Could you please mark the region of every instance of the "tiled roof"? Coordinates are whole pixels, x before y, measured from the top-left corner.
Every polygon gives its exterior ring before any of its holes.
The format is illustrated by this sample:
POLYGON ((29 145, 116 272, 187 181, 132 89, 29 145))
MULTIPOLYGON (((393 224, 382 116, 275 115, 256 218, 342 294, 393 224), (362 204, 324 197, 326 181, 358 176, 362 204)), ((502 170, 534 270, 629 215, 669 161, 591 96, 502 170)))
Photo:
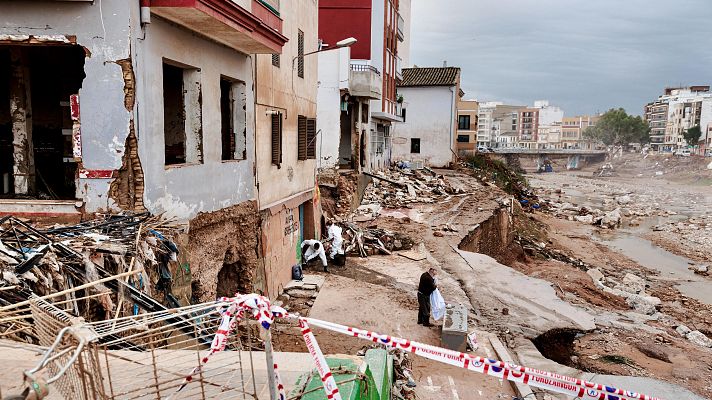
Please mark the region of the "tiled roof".
POLYGON ((397 85, 403 87, 424 86, 452 86, 457 84, 459 79, 460 71, 460 67, 427 67, 423 68, 419 67, 413 68, 404 68, 402 71, 403 80, 397 85))

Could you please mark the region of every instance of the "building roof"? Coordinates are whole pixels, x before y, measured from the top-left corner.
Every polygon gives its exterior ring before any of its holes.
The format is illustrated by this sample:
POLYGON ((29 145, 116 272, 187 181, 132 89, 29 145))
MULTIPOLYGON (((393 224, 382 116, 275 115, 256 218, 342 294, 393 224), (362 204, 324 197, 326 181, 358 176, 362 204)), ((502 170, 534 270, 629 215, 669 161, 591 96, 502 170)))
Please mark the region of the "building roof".
POLYGON ((431 86, 453 86, 458 84, 460 75, 460 67, 427 67, 423 68, 419 67, 407 68, 402 69, 403 80, 397 86, 404 87, 431 86))

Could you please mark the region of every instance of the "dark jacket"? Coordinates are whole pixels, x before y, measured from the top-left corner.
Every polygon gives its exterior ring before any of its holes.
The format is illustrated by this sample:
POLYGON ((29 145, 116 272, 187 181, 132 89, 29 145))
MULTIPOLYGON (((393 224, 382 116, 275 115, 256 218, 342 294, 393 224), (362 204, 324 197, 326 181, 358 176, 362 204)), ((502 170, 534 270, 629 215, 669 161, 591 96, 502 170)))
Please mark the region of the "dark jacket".
POLYGON ((429 296, 437 287, 435 283, 434 279, 427 271, 421 275, 420 280, 418 287, 418 292, 419 292, 427 296, 429 296))

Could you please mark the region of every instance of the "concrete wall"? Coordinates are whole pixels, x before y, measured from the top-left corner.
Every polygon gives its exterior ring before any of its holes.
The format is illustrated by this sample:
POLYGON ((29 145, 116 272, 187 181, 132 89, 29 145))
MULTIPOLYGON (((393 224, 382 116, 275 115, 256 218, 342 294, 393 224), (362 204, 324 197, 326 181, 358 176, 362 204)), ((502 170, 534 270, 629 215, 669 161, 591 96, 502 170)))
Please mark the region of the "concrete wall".
POLYGON ((456 102, 457 90, 455 86, 449 87, 400 87, 399 92, 404 96, 404 107, 408 109, 406 121, 398 126, 394 133, 392 141, 392 160, 396 162, 400 160, 423 160, 428 165, 438 167, 446 166, 452 162, 454 155, 456 123, 456 102), (411 138, 421 138, 421 154, 411 154, 411 138))
POLYGON ((139 152, 145 176, 145 204, 147 209, 155 214, 163 212, 181 219, 189 219, 201 212, 215 211, 255 198, 253 171, 254 165, 254 98, 251 89, 253 83, 250 57, 229 48, 202 38, 156 17, 146 29, 146 40, 136 40, 135 64, 137 87, 137 135, 139 143, 139 152), (202 163, 184 164, 166 166, 164 161, 163 63, 164 59, 200 70, 196 79, 200 82, 201 92, 200 104, 202 111, 202 163), (247 144, 246 159, 221 161, 221 148, 220 79, 221 75, 246 84, 247 144))
POLYGON ((280 67, 272 66, 270 55, 256 55, 256 123, 257 169, 259 185, 259 202, 261 208, 314 188, 316 160, 298 160, 297 143, 297 124, 298 114, 314 119, 317 115, 317 81, 318 55, 309 55, 304 58, 304 79, 298 76, 296 66, 293 60, 297 55, 298 29, 305 33, 305 54, 317 50, 317 3, 312 0, 282 1, 280 10, 283 20, 283 34, 290 39, 283 48, 280 67), (271 163, 271 115, 267 115, 267 111, 278 111, 283 113, 283 124, 282 163, 279 167, 271 163))
POLYGON ((318 81, 317 104, 317 129, 320 133, 317 139, 317 167, 321 169, 339 167, 339 152, 341 133, 341 90, 348 90, 350 66, 350 52, 348 48, 343 48, 323 52, 318 54, 318 81))
MULTIPOLYGON (((124 82, 122 68, 119 62, 130 58, 130 46, 132 11, 138 11, 138 2, 132 8, 123 0, 104 0, 100 2, 43 2, 9 1, 3 2, 0 35, 76 36, 76 43, 86 49, 87 56, 84 66, 85 78, 80 89, 83 168, 93 170, 116 170, 121 166, 125 142, 129 132, 131 113, 124 105, 124 82)), ((108 197, 110 179, 79 179, 76 197, 85 201, 87 212, 110 208, 113 203, 108 197)))

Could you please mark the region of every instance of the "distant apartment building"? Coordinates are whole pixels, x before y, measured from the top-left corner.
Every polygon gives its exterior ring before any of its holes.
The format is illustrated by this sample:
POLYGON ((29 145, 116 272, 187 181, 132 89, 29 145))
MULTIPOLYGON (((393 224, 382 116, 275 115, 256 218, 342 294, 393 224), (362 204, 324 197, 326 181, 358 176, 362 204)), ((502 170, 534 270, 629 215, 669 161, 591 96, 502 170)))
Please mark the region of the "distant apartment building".
POLYGON ((538 124, 537 133, 536 148, 548 149, 549 148, 558 148, 560 142, 561 126, 564 113, 562 109, 556 106, 551 106, 547 100, 539 100, 534 103, 534 108, 539 110, 538 124))
POLYGON ((368 116, 366 135, 369 140, 365 142, 364 150, 369 152, 368 167, 372 169, 387 167, 391 160, 391 135, 395 123, 402 122, 405 113, 396 93, 397 82, 402 78, 403 55, 409 57, 409 22, 405 19, 410 13, 410 0, 356 0, 347 2, 340 0, 320 0, 319 5, 319 38, 329 44, 333 44, 345 38, 352 37, 357 38, 357 43, 351 47, 351 68, 355 71, 367 71, 376 76, 381 87, 379 99, 371 99, 366 110, 360 111, 368 116))
POLYGON ((589 126, 594 126, 601 116, 589 116, 585 116, 563 117, 561 129, 561 148, 568 149, 595 149, 595 144, 593 141, 589 140, 584 137, 583 133, 589 126))
POLYGON ((476 142, 477 146, 490 146, 494 141, 495 143, 493 130, 494 128, 494 112, 497 106, 503 104, 499 102, 484 102, 479 104, 478 109, 477 127, 476 142))
POLYGON ((403 79, 398 88, 399 92, 404 98, 404 108, 407 107, 408 112, 406 120, 397 126, 393 136, 393 162, 402 160, 416 162, 421 162, 425 165, 437 167, 446 167, 452 163, 456 154, 457 110, 457 105, 462 93, 460 89, 460 68, 454 67, 436 67, 434 68, 408 68, 403 70, 403 79))
POLYGON ((457 143, 456 147, 458 155, 473 154, 479 144, 477 139, 478 133, 478 123, 479 103, 475 100, 459 100, 457 108, 458 115, 457 138, 457 143))
POLYGON ((539 116, 540 110, 536 108, 524 108, 519 110, 518 115, 518 126, 517 135, 519 147, 532 149, 537 148, 539 121, 539 116))
POLYGON ((709 139, 709 133, 712 129, 712 94, 709 86, 696 85, 698 86, 666 88, 663 94, 656 100, 646 105, 644 117, 651 129, 651 145, 655 151, 672 151, 681 147, 701 145, 705 149, 709 139), (699 143, 687 143, 684 138, 684 133, 689 129, 698 125, 703 133, 699 143))

